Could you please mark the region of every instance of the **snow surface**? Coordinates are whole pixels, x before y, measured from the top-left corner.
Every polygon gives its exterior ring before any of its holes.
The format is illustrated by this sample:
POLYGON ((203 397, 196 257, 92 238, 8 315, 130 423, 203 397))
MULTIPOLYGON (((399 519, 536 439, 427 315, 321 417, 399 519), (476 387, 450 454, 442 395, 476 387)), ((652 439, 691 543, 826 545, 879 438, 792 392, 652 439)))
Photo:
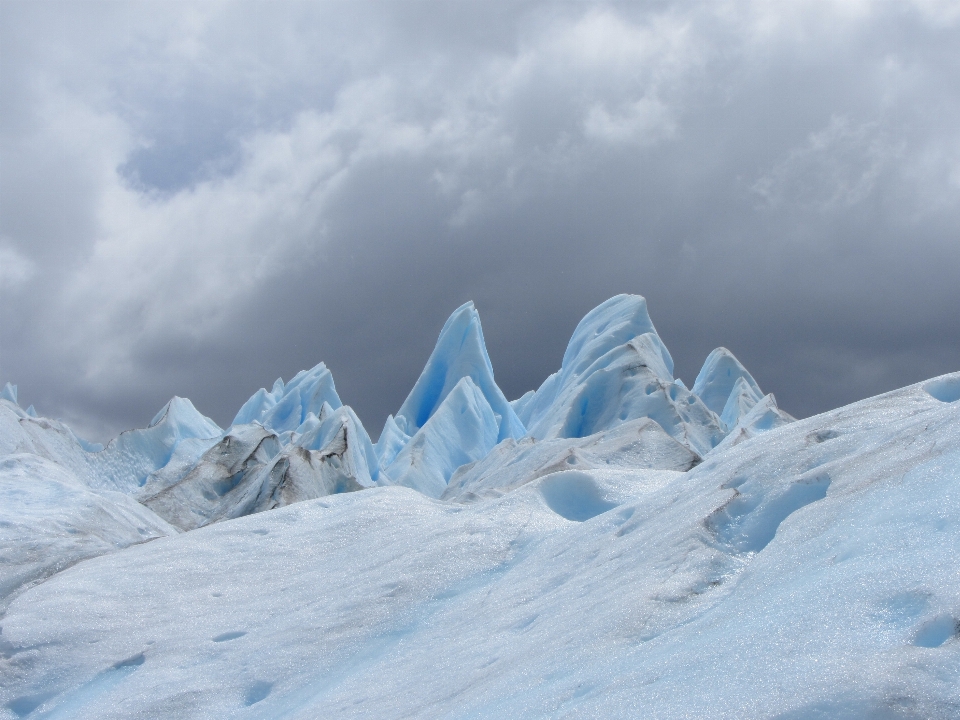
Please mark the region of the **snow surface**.
POLYGON ((445 500, 470 501, 480 498, 497 497, 546 475, 564 470, 621 470, 632 472, 647 469, 659 469, 669 471, 686 471, 700 462, 701 458, 665 433, 657 423, 645 417, 624 424, 612 430, 575 440, 559 439, 539 441, 531 437, 517 441, 509 440, 498 445, 480 461, 460 466, 441 496, 445 500))
POLYGON ((9 383, 0 394, 0 718, 547 718, 960 718, 960 372, 798 421, 779 408, 727 349, 712 352, 691 390, 672 376, 673 362, 650 321, 643 298, 619 295, 589 313, 574 332, 558 373, 510 404, 496 386, 475 307, 468 303, 450 316, 414 390, 374 444, 354 412, 342 405, 324 364, 256 392, 225 431, 177 397, 144 429, 125 433, 98 452, 60 422, 28 414, 9 383))
POLYGON ((117 492, 96 493, 90 490, 71 473, 53 462, 32 454, 13 454, 0 459, 0 610, 25 586, 44 579, 82 560, 162 536, 176 534, 176 530, 127 495, 117 492))

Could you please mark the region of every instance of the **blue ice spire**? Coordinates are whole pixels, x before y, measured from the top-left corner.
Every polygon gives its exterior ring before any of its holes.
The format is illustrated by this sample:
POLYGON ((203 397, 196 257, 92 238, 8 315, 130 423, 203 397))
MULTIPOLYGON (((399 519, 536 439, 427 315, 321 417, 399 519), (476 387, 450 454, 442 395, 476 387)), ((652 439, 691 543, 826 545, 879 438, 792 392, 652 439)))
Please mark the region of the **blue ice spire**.
POLYGON ((242 406, 231 425, 236 425, 257 422, 270 429, 279 432, 294 430, 312 413, 319 417, 324 401, 335 410, 341 407, 342 403, 336 391, 332 376, 325 364, 321 362, 312 369, 301 371, 285 385, 280 378, 275 382, 271 392, 262 387, 242 406))
POLYGON ((485 345, 479 315, 471 301, 456 310, 444 324, 434 349, 416 383, 395 417, 396 424, 407 436, 412 436, 430 419, 450 393, 462 379, 469 378, 479 390, 497 418, 498 428, 498 441, 508 437, 519 438, 527 431, 495 381, 492 367, 485 345))
POLYGON ((737 381, 742 378, 750 394, 757 400, 763 397, 763 393, 752 376, 730 351, 721 347, 712 351, 708 356, 693 385, 692 392, 698 396, 708 408, 718 415, 723 414, 726 405, 737 385, 737 381))

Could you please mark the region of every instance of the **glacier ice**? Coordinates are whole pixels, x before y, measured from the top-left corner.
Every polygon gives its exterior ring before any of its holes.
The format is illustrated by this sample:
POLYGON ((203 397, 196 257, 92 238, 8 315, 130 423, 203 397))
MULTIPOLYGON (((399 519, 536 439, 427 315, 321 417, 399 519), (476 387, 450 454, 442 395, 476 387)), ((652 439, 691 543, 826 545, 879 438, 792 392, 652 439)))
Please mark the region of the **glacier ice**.
POLYGON ((511 403, 496 386, 475 307, 468 303, 451 315, 414 389, 374 445, 353 409, 342 404, 324 364, 254 394, 224 431, 180 397, 170 401, 147 428, 124 433, 100 451, 78 439, 64 423, 24 412, 8 383, 0 400, 0 718, 38 717, 460 717, 949 718, 960 716, 960 449, 960 373, 943 376, 800 421, 780 409, 727 349, 712 351, 691 390, 673 376, 673 363, 638 296, 617 296, 587 314, 574 333, 557 374, 511 403))
POLYGON ((532 436, 539 439, 584 437, 641 417, 653 418, 669 434, 701 456, 718 444, 725 434, 721 420, 697 395, 673 381, 673 359, 660 339, 648 315, 645 300, 639 296, 619 295, 604 303, 584 317, 573 334, 558 372, 550 376, 521 407, 523 420, 532 436))
POLYGON ((18 393, 18 389, 17 385, 13 385, 8 381, 4 386, 2 391, 0 391, 0 399, 6 400, 14 405, 18 405, 17 395, 18 393))
POLYGON ((433 415, 464 378, 469 378, 497 418, 497 439, 502 440, 511 437, 520 437, 526 432, 523 425, 495 382, 491 363, 485 345, 479 315, 471 301, 456 310, 445 323, 435 346, 422 373, 394 418, 395 422, 406 435, 413 436, 433 415))
POLYGON ((704 403, 709 409, 718 414, 722 414, 726 404, 738 383, 745 384, 748 392, 757 398, 764 396, 755 380, 730 351, 722 347, 714 350, 709 354, 694 383, 692 390, 704 403))
POLYGON ((333 409, 339 408, 342 404, 336 391, 332 375, 323 362, 308 370, 302 371, 285 384, 278 377, 269 393, 264 387, 257 391, 241 408, 231 424, 238 425, 256 422, 278 433, 295 430, 301 425, 310 413, 320 417, 322 406, 326 403, 333 409))
POLYGON ((393 484, 414 488, 431 497, 439 497, 444 491, 453 472, 462 465, 483 458, 497 444, 501 430, 499 419, 482 391, 470 377, 461 378, 387 468, 383 471, 393 484))
POLYGON ((713 453, 690 471, 574 469, 547 474, 504 494, 467 504, 438 502, 404 487, 382 487, 308 501, 142 544, 75 565, 13 598, 3 619, 4 677, 0 698, 6 707, 95 718, 119 718, 156 708, 176 717, 651 717, 665 718, 954 717, 960 704, 958 620, 960 597, 955 561, 960 545, 960 405, 939 401, 919 384, 812 418, 793 422, 713 453))
POLYGON ((537 440, 531 437, 502 442, 480 460, 461 466, 451 478, 441 498, 460 502, 497 497, 546 475, 565 470, 610 470, 636 473, 642 470, 687 471, 702 461, 700 456, 665 433, 656 422, 648 418, 640 418, 611 429, 582 438, 568 439, 537 440))

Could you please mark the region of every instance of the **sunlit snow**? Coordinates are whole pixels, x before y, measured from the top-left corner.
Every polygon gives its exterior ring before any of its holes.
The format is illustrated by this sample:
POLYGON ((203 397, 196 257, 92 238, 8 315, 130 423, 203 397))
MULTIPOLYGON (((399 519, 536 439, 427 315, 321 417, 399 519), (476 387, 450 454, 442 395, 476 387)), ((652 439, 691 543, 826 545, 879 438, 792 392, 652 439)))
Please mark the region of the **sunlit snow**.
POLYGON ((768 718, 958 718, 960 710, 960 372, 933 379, 798 422, 780 408, 726 348, 711 352, 691 389, 673 376, 673 362, 638 296, 617 296, 590 312, 576 329, 559 369, 536 390, 510 403, 497 386, 475 306, 466 304, 451 315, 414 389, 374 442, 354 412, 342 404, 324 364, 254 394, 224 431, 181 398, 173 398, 148 428, 126 432, 102 449, 77 438, 66 425, 22 410, 14 385, 4 387, 0 403, 0 718, 768 718))

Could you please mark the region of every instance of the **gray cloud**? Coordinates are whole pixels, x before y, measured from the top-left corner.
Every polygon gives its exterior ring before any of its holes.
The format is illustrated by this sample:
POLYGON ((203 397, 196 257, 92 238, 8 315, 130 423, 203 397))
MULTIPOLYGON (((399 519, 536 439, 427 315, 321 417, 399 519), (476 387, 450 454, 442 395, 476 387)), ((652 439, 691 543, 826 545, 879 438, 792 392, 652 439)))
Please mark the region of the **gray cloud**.
POLYGON ((21 385, 22 398, 98 437, 146 422, 170 394, 185 395, 223 424, 255 389, 323 360, 331 367, 343 400, 356 408, 373 436, 412 386, 446 316, 464 300, 476 300, 499 383, 515 397, 557 368, 567 339, 582 314, 616 292, 640 292, 688 384, 713 346, 730 347, 789 412, 803 416, 960 367, 958 300, 960 186, 960 15, 949 2, 793 2, 607 4, 455 3, 2 4, 0 89, 7 101, 0 123, 0 294, 0 372, 21 385))

